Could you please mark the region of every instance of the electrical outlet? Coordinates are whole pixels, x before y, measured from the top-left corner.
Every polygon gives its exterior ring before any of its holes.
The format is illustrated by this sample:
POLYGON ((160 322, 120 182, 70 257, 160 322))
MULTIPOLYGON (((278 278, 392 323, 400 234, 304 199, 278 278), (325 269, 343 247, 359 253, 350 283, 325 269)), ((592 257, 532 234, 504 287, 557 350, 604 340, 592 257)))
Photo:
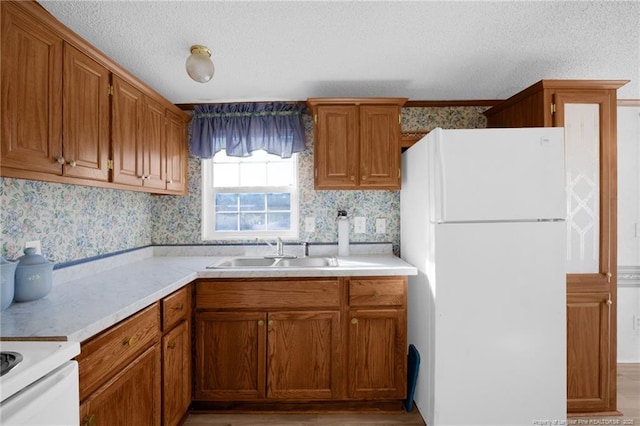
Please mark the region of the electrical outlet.
POLYGON ((27 241, 25 244, 25 248, 27 248, 32 247, 36 249, 36 254, 42 255, 41 242, 40 240, 35 240, 33 241, 27 241))
POLYGON ((377 218, 376 221, 376 234, 385 234, 386 232, 386 219, 382 218, 377 218))
POLYGON ((308 233, 313 233, 315 232, 315 228, 316 218, 314 217, 305 217, 304 224, 305 222, 305 232, 308 233))
POLYGON ((362 234, 366 233, 366 218, 364 217, 355 217, 354 220, 354 232, 357 234, 362 234))
POLYGON ((640 330, 640 315, 634 315, 633 318, 633 329, 636 330, 640 330))

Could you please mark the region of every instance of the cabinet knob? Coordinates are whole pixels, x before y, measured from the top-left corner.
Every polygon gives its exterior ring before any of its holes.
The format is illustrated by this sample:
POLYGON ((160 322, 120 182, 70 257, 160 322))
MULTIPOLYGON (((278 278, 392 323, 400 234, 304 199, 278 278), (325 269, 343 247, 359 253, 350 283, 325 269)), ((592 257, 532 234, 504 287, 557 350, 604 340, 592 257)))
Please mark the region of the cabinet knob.
POLYGON ((92 415, 85 416, 82 420, 82 425, 85 426, 94 426, 96 421, 96 415, 94 414, 90 414, 92 415))
POLYGON ((351 324, 356 324, 358 323, 358 319, 356 318, 352 318, 351 320, 351 324))
POLYGON ((175 341, 174 341, 167 343, 167 347, 170 349, 174 349, 176 346, 176 345, 175 341))
POLYGON ((182 311, 184 308, 184 304, 182 303, 180 303, 176 305, 173 309, 177 311, 182 311))
POLYGON ((381 295, 380 291, 375 291, 374 296, 374 297, 379 298, 381 295))
POLYGON ((264 327, 264 322, 263 320, 259 320, 258 322, 258 326, 262 327, 263 325, 264 327))
POLYGON ((362 178, 362 180, 367 180, 367 176, 365 175, 363 175, 362 178))
POLYGON ((61 157, 58 157, 56 161, 57 161, 58 164, 63 165, 64 165, 66 161, 64 157, 60 156, 61 157))
POLYGON ((126 339, 125 340, 123 344, 126 345, 128 345, 130 347, 134 345, 136 341, 135 336, 134 338, 133 336, 126 339))
POLYGON ((355 176, 351 175, 353 176, 350 176, 350 180, 353 181, 355 181, 355 176))
POLYGON ((72 161, 68 161, 68 163, 72 168, 76 167, 77 164, 75 160, 70 160, 72 161))
POLYGON ((613 303, 611 299, 609 299, 605 302, 609 305, 612 305, 613 303))
POLYGON ((168 180, 167 183, 172 184, 173 184, 173 180, 168 180))

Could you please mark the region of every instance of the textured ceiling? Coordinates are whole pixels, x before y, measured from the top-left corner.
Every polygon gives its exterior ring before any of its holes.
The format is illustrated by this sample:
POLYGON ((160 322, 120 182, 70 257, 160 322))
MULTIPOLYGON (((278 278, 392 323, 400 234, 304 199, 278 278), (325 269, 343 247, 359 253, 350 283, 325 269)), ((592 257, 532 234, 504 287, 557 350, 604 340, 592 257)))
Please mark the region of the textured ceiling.
POLYGON ((83 1, 39 1, 43 6, 59 20, 174 103, 189 103, 268 100, 302 100, 308 97, 341 96, 401 96, 416 100, 448 100, 503 99, 541 79, 589 79, 632 80, 618 91, 619 98, 640 100, 640 2, 602 1, 593 2, 541 1, 496 2, 482 1, 467 2, 403 1, 376 2, 310 1, 83 1), (201 84, 190 80, 185 71, 184 64, 192 44, 203 44, 212 49, 216 72, 211 82, 201 84))

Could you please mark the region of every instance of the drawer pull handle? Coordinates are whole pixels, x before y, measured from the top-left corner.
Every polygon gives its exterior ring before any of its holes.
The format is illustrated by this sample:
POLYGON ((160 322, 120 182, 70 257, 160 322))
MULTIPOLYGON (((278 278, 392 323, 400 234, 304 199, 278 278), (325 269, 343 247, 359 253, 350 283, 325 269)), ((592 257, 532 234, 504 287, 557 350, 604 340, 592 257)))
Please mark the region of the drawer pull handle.
POLYGON ((86 426, 91 426, 95 425, 96 417, 95 413, 90 415, 86 416, 82 419, 82 424, 86 426))
POLYGON ((354 325, 358 323, 358 319, 356 318, 352 318, 351 320, 351 324, 355 324, 354 325))
POLYGON ((374 295, 377 299, 378 298, 381 296, 381 293, 378 291, 375 291, 374 295))
POLYGON ((135 336, 134 338, 133 336, 126 339, 125 338, 124 345, 128 345, 129 347, 133 346, 136 342, 135 336))
POLYGON ((184 304, 182 303, 180 303, 176 305, 173 309, 178 311, 182 311, 184 308, 184 304))
POLYGON ((264 322, 263 320, 259 320, 258 322, 258 326, 262 327, 263 325, 264 327, 264 322))
POLYGON ((167 345, 169 349, 173 349, 177 346, 176 345, 175 341, 171 341, 173 342, 169 342, 167 345))

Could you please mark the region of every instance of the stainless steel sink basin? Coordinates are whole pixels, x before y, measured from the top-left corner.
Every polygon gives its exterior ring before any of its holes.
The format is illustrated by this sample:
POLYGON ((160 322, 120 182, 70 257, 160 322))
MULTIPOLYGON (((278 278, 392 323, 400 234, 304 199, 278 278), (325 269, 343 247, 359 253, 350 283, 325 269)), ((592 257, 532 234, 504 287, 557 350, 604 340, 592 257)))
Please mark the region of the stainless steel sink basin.
POLYGON ((337 259, 334 257, 301 257, 303 258, 287 259, 282 259, 277 263, 272 266, 279 267, 334 267, 338 266, 337 259))
POLYGON ((338 263, 336 257, 312 257, 293 258, 249 257, 239 257, 223 260, 206 268, 213 269, 245 269, 268 268, 306 268, 329 267, 337 267, 338 263))

